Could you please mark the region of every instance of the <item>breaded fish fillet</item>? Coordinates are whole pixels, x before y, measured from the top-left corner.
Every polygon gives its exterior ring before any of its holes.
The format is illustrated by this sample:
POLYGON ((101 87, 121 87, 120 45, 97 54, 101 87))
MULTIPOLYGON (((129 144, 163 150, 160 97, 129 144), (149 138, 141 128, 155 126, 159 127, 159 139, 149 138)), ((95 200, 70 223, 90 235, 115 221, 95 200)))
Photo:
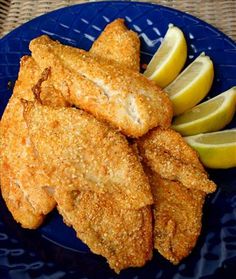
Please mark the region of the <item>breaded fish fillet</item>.
POLYGON ((129 145, 124 136, 110 128, 105 124, 97 120, 92 116, 83 111, 73 108, 52 108, 47 106, 43 106, 36 102, 24 102, 24 114, 28 127, 32 142, 44 169, 47 169, 47 173, 50 177, 52 186, 67 185, 68 189, 78 188, 81 191, 93 191, 99 193, 109 192, 110 193, 116 193, 116 198, 127 208, 139 208, 152 203, 152 197, 147 179, 143 171, 141 164, 129 145))
POLYGON ((145 163, 154 171, 164 178, 181 182, 185 187, 202 191, 210 194, 216 190, 216 186, 214 182, 208 179, 208 176, 198 159, 197 153, 184 141, 180 134, 170 129, 165 130, 161 129, 155 129, 138 140, 138 146, 145 163))
POLYGON ((198 158, 197 154, 184 140, 178 133, 170 129, 165 130, 161 129, 155 129, 136 141, 136 145, 143 162, 145 172, 148 176, 153 195, 154 201, 153 209, 154 215, 154 247, 167 259, 176 264, 189 254, 195 245, 201 230, 201 223, 202 209, 206 193, 213 192, 216 188, 214 182, 208 179, 203 167, 198 158))
POLYGON ((137 157, 133 153, 124 136, 112 130, 106 125, 98 121, 94 117, 74 108, 53 108, 36 103, 24 101, 24 114, 32 141, 41 163, 46 172, 51 177, 50 185, 55 186, 54 197, 58 205, 59 211, 68 225, 72 225, 76 231, 79 238, 87 244, 93 252, 100 254, 107 258, 109 264, 116 272, 131 266, 142 266, 152 256, 152 224, 151 211, 148 205, 152 203, 152 196, 147 178, 137 157))
POLYGON ((103 256, 107 259, 110 266, 118 273, 123 269, 134 266, 143 266, 147 260, 151 259, 153 246, 152 231, 152 214, 149 206, 136 210, 123 208, 114 196, 116 194, 102 193, 98 193, 87 191, 81 191, 77 190, 71 191, 65 184, 60 187, 56 187, 55 198, 58 204, 58 209, 67 224, 72 225, 80 239, 89 246, 92 251, 103 256))
POLYGON ((117 19, 112 22, 106 26, 104 30, 93 44, 90 50, 95 55, 115 61, 120 64, 137 72, 139 72, 140 64, 140 41, 137 33, 127 29, 124 23, 124 19, 117 19))
POLYGON ((154 215, 154 246, 160 254, 173 263, 177 264, 190 253, 195 246, 199 235, 200 235, 202 223, 201 224, 202 213, 202 209, 206 194, 204 192, 193 189, 189 189, 185 187, 179 182, 161 178, 157 173, 152 171, 147 167, 144 172, 148 175, 154 199, 153 213, 154 215))
POLYGON ((49 67, 51 70, 51 77, 54 87, 60 91, 69 102, 89 112, 99 119, 104 120, 120 130, 126 135, 134 137, 138 137, 144 134, 150 129, 157 126, 166 127, 170 126, 172 115, 172 105, 166 93, 165 93, 152 82, 140 74, 125 68, 110 60, 103 59, 82 50, 60 44, 59 42, 53 41, 48 36, 42 36, 31 41, 30 46, 33 57, 42 70, 49 67))
POLYGON ((41 225, 44 219, 44 215, 41 210, 35 210, 28 198, 23 191, 12 175, 10 175, 7 169, 7 166, 3 167, 1 165, 1 170, 5 171, 1 175, 1 191, 3 199, 5 200, 6 204, 14 219, 22 225, 22 227, 32 229, 36 228, 41 225))
POLYGON ((25 228, 36 228, 42 223, 44 216, 54 208, 56 202, 47 191, 48 179, 43 170, 39 166, 35 152, 30 139, 25 121, 23 117, 23 108, 21 98, 29 100, 33 100, 34 96, 31 89, 37 82, 40 78, 41 74, 40 70, 31 57, 22 57, 19 76, 16 82, 13 94, 9 102, 1 120, 0 129, 1 146, 0 147, 1 159, 0 163, 1 181, 1 189, 3 197, 15 220, 20 223, 25 228))

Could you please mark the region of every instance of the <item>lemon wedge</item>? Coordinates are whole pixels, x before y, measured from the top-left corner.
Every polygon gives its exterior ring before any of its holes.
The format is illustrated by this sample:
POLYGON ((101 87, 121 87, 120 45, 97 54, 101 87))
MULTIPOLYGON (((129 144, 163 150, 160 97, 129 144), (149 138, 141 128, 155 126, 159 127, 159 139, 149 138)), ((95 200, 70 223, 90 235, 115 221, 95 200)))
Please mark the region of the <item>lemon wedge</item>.
POLYGON ((167 32, 160 46, 156 52, 148 65, 144 75, 150 79, 155 81, 159 86, 163 88, 173 81, 177 76, 183 67, 185 63, 187 56, 187 46, 185 38, 183 32, 177 27, 170 24, 167 32))
POLYGON ((235 113, 236 105, 236 86, 230 89, 207 101, 198 105, 178 116, 174 120, 172 124, 172 128, 180 133, 185 136, 189 136, 206 132, 210 132, 217 131, 225 127, 232 119, 235 113))
POLYGON ((173 82, 164 89, 168 94, 173 103, 174 111, 174 115, 178 115, 193 107, 197 104, 206 96, 210 89, 212 84, 214 75, 214 71, 213 64, 210 58, 203 53, 195 59, 173 82))
POLYGON ((202 134, 197 135, 184 138, 187 143, 197 151, 203 164, 207 167, 212 168, 220 168, 224 169, 227 168, 236 167, 236 129, 232 129, 230 130, 226 130, 217 132, 202 134))

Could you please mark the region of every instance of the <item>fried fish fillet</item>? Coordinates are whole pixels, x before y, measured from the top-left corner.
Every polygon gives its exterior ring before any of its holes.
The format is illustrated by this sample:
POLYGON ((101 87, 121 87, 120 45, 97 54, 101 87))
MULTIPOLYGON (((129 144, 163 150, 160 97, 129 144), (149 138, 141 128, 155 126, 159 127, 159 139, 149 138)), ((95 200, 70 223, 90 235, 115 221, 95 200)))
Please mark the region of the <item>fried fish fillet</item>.
POLYGON ((147 178, 138 159, 132 151, 124 137, 85 112, 72 108, 53 108, 36 103, 24 101, 24 114, 32 141, 41 163, 51 180, 49 184, 55 186, 54 198, 58 204, 58 208, 66 223, 73 226, 77 233, 78 237, 90 247, 92 251, 106 257, 111 267, 117 272, 124 268, 143 265, 152 256, 152 224, 151 211, 149 206, 152 202, 152 196, 147 178))
POLYGON ((28 131, 23 115, 23 107, 21 101, 21 97, 29 100, 33 100, 34 96, 31 89, 40 79, 40 70, 31 57, 22 57, 19 76, 16 82, 13 94, 9 102, 1 120, 0 129, 1 146, 0 147, 1 159, 0 163, 1 181, 1 189, 3 197, 7 205, 15 220, 21 224, 25 228, 36 228, 42 223, 44 216, 54 208, 55 202, 51 195, 46 191, 48 183, 48 177, 39 166, 36 155, 29 136, 28 131))
POLYGON ((80 190, 89 190, 101 193, 103 192, 116 193, 116 198, 127 208, 139 208, 152 203, 152 197, 149 184, 138 158, 133 154, 132 150, 124 136, 110 128, 105 124, 97 120, 92 116, 83 111, 73 108, 55 108, 43 106, 36 102, 28 102, 24 101, 24 116, 26 120, 32 142, 42 164, 51 180, 51 186, 67 185, 68 188, 79 187, 80 190))
POLYGON ((72 225, 80 239, 89 246, 92 251, 107 258, 109 265, 118 273, 125 268, 135 266, 143 266, 147 260, 151 259, 153 246, 152 233, 152 216, 150 207, 144 207, 137 210, 123 208, 114 196, 116 194, 102 193, 98 193, 87 191, 82 191, 76 190, 72 191, 66 185, 56 188, 55 195, 58 205, 58 209, 67 224, 72 225))
POLYGON ((178 133, 170 129, 165 130, 161 129, 155 129, 137 141, 137 147, 143 161, 145 172, 148 176, 154 199, 153 211, 154 215, 154 247, 167 259, 176 264, 189 254, 195 245, 201 230, 201 225, 202 209, 206 194, 215 190, 216 186, 213 181, 209 180, 205 171, 198 158, 197 154, 184 140, 178 133))
POLYGON ((106 26, 104 30, 93 44, 90 50, 95 55, 115 61, 120 64, 137 72, 139 72, 140 64, 140 41, 137 33, 127 29, 124 23, 124 19, 117 19, 112 22, 106 26))
POLYGON ((136 137, 143 135, 150 129, 157 126, 166 127, 170 126, 172 115, 172 105, 166 93, 165 93, 152 82, 140 74, 125 68, 110 60, 100 58, 82 50, 60 44, 46 36, 42 36, 31 41, 30 48, 33 57, 41 69, 51 68, 51 79, 55 88, 60 91, 69 102, 89 112, 99 119, 107 122, 120 130, 126 135, 136 137))
POLYGON ((157 173, 152 171, 150 168, 146 167, 144 172, 148 175, 154 199, 153 213, 154 215, 154 246, 160 254, 173 263, 177 264, 190 253, 195 246, 199 235, 200 235, 201 229, 202 208, 205 200, 205 193, 201 191, 184 187, 180 182, 161 178, 157 173))
POLYGON ((164 178, 181 182, 185 187, 202 191, 210 194, 216 190, 216 186, 214 182, 208 179, 208 176, 206 172, 198 159, 197 153, 184 141, 180 134, 170 129, 165 130, 163 129, 155 129, 137 141, 138 142, 138 146, 145 163, 154 171, 164 178))

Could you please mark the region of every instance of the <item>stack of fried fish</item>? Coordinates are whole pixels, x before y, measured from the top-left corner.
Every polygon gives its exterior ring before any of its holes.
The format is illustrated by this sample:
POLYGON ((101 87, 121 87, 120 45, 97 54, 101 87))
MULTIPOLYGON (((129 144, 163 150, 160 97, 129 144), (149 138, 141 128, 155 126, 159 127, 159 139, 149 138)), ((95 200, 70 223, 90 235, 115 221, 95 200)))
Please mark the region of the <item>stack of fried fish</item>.
POLYGON ((56 207, 67 225, 72 226, 81 240, 89 246, 92 251, 105 257, 111 268, 117 272, 128 267, 142 266, 152 258, 153 246, 167 259, 176 264, 189 254, 195 245, 201 230, 202 208, 206 194, 214 192, 217 186, 208 177, 195 152, 185 142, 179 134, 169 128, 172 120, 172 105, 166 93, 154 83, 139 73, 140 57, 140 42, 137 34, 127 29, 122 19, 118 19, 108 25, 93 45, 89 52, 61 44, 44 35, 31 41, 30 48, 33 56, 25 56, 21 59, 19 75, 11 98, 3 115, 0 126, 1 151, 1 191, 6 204, 14 218, 24 228, 35 229, 41 225, 46 215, 56 207))

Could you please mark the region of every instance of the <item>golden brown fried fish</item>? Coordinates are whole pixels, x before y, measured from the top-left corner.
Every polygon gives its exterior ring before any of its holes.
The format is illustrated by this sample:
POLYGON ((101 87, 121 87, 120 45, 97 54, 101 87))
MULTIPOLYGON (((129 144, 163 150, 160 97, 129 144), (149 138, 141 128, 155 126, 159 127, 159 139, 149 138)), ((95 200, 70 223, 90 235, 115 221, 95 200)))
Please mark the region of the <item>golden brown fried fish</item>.
POLYGON ((140 41, 137 33, 127 29, 124 23, 124 19, 116 19, 105 27, 104 31, 100 35, 91 47, 90 52, 98 56, 111 60, 115 61, 120 64, 137 72, 139 72, 140 62, 140 41))
POLYGON ((185 187, 202 191, 208 193, 214 192, 216 190, 216 186, 214 182, 208 179, 208 176, 198 159, 197 153, 184 141, 180 134, 170 129, 165 130, 161 129, 155 129, 137 141, 138 142, 138 146, 145 163, 154 171, 164 178, 181 182, 185 187))
POLYGON ((97 193, 88 191, 70 190, 65 184, 60 187, 56 187, 55 198, 58 204, 59 211, 68 225, 72 225, 80 239, 89 246, 92 251, 103 256, 107 259, 110 266, 118 273, 123 269, 134 266, 143 266, 147 260, 151 259, 153 246, 152 231, 152 216, 150 207, 144 207, 137 210, 123 208, 120 203, 116 201, 115 194, 103 193, 97 193))
POLYGON ((70 102, 89 112, 99 119, 104 120, 120 130, 125 134, 130 136, 137 137, 143 135, 150 129, 156 126, 166 127, 170 126, 172 115, 172 105, 167 95, 163 92, 153 83, 140 74, 125 68, 109 60, 103 59, 82 50, 63 45, 58 42, 52 41, 48 36, 42 36, 33 40, 30 44, 32 55, 42 70, 49 67, 51 70, 51 77, 55 88, 62 92, 65 98, 70 102))
POLYGON ((50 185, 56 186, 54 197, 58 205, 58 209, 67 224, 72 225, 80 239, 84 241, 93 251, 106 257, 111 267, 117 272, 124 268, 143 265, 152 256, 152 224, 150 207, 146 206, 152 203, 152 197, 147 178, 138 159, 133 153, 124 136, 116 132, 87 113, 73 108, 53 108, 35 103, 24 101, 24 114, 32 141, 43 168, 50 178, 50 185))
POLYGON ((143 161, 145 172, 148 176, 153 195, 154 201, 153 211, 154 215, 154 247, 167 259, 176 264, 189 254, 195 245, 201 230, 201 223, 202 209, 206 193, 213 192, 216 188, 215 183, 209 180, 205 171, 198 158, 197 154, 184 140, 178 133, 170 129, 165 130, 161 129, 155 129, 137 141, 137 146, 143 161))
POLYGON ((17 222, 21 223, 22 227, 29 228, 35 228, 39 226, 43 220, 44 216, 54 208, 56 202, 46 190, 48 185, 48 178, 43 169, 40 169, 35 152, 30 139, 25 121, 23 117, 23 108, 21 98, 29 100, 33 100, 34 96, 31 89, 37 82, 40 78, 41 72, 31 57, 22 57, 19 76, 15 86, 14 91, 1 120, 0 131, 1 145, 0 149, 1 157, 1 189, 3 197, 14 218, 17 222))
POLYGON ((149 184, 138 159, 133 153, 125 137, 119 133, 111 129, 105 124, 97 120, 92 116, 83 111, 73 108, 52 108, 47 106, 43 106, 38 103, 26 102, 24 115, 26 119, 32 142, 42 165, 47 171, 48 176, 50 176, 52 186, 67 185, 68 188, 79 187, 79 190, 84 191, 90 190, 95 192, 102 193, 107 192, 112 193, 116 193, 116 198, 127 208, 139 208, 152 203, 152 197, 149 184))
POLYGON ((206 194, 204 192, 193 189, 189 189, 185 187, 179 182, 161 178, 157 173, 152 171, 147 167, 144 172, 148 175, 154 199, 153 213, 154 215, 154 246, 160 254, 173 263, 177 264, 190 253, 196 244, 196 242, 201 231, 201 227, 202 209, 206 194))

